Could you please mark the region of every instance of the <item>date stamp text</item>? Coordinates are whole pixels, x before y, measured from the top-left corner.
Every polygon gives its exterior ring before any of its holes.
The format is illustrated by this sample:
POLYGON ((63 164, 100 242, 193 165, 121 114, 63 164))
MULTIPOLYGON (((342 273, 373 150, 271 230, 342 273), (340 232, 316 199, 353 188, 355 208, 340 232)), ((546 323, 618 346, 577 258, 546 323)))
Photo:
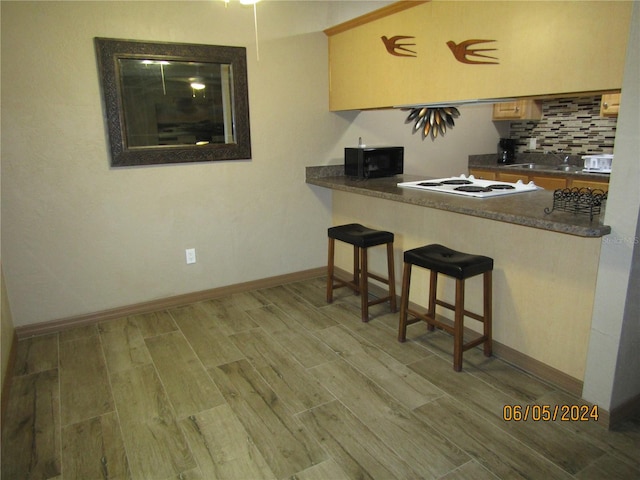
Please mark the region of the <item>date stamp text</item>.
POLYGON ((503 421, 540 421, 544 422, 549 421, 582 421, 597 421, 599 416, 598 411, 598 405, 579 405, 575 404, 551 405, 539 405, 535 404, 531 405, 527 404, 523 405, 513 404, 515 405, 504 405, 503 410, 503 421))

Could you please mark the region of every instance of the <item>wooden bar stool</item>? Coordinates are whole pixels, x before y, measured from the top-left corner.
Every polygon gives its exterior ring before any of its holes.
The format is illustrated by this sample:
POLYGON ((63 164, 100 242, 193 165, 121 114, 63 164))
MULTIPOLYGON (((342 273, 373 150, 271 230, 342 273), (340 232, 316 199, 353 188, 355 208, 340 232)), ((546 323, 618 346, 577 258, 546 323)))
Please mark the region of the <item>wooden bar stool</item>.
POLYGON ((484 356, 491 356, 492 350, 492 281, 493 259, 489 257, 462 253, 437 244, 433 244, 406 251, 404 255, 404 264, 398 339, 401 343, 405 341, 407 326, 422 320, 428 324, 428 330, 432 330, 436 326, 454 335, 454 358, 453 367, 455 371, 461 371, 463 352, 484 342, 484 356), (409 295, 411 271, 413 265, 430 270, 429 304, 427 314, 422 314, 409 308, 409 295), (483 316, 464 309, 465 287, 465 279, 475 276, 483 273, 483 316), (455 306, 436 298, 438 274, 442 274, 456 279, 455 306), (465 344, 463 341, 464 315, 484 323, 483 335, 465 344), (436 304, 455 312, 453 326, 437 319, 435 314, 436 304), (409 314, 415 318, 409 319, 409 314))
POLYGON ((333 299, 333 290, 344 286, 348 287, 361 296, 361 316, 363 322, 367 322, 369 318, 368 311, 369 306, 389 301, 392 313, 397 311, 396 301, 393 253, 394 233, 370 229, 356 223, 328 228, 328 261, 327 284, 327 302, 331 303, 333 299), (353 245, 354 256, 353 279, 349 281, 339 279, 334 276, 334 263, 335 239, 353 245), (384 278, 368 271, 368 264, 367 251, 369 247, 383 245, 387 245, 387 255, 388 277, 384 278), (388 295, 382 298, 369 301, 368 296, 368 278, 372 278, 388 285, 388 295))

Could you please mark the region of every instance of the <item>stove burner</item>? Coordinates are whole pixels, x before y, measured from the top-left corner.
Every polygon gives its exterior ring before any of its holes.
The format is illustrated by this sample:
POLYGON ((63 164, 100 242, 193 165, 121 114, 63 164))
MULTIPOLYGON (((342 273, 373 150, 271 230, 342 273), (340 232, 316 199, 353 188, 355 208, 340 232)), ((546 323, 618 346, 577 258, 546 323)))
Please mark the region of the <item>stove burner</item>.
POLYGON ((486 187, 492 190, 507 190, 514 189, 516 188, 512 185, 506 184, 493 184, 486 187))
POLYGON ((422 182, 417 184, 417 185, 427 187, 438 187, 443 185, 443 183, 439 182, 422 182))
POLYGON ((462 185, 464 186, 457 187, 453 190, 459 191, 466 192, 491 192, 492 190, 491 188, 478 186, 474 185, 462 185))
POLYGON ((451 180, 446 180, 442 181, 442 184, 451 185, 468 185, 473 183, 474 182, 464 179, 449 179, 451 180))

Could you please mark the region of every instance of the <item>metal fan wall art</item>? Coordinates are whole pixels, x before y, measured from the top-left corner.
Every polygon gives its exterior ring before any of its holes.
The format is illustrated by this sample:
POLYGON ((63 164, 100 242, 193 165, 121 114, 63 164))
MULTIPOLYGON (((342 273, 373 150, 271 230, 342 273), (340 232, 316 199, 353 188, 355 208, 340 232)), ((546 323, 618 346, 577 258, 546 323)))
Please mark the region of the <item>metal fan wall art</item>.
POLYGON ((439 135, 444 136, 448 128, 450 129, 455 126, 454 118, 458 118, 460 114, 457 108, 452 106, 448 107, 423 107, 405 108, 404 111, 410 111, 405 123, 415 122, 413 128, 413 134, 421 130, 423 139, 429 136, 434 140, 439 135))

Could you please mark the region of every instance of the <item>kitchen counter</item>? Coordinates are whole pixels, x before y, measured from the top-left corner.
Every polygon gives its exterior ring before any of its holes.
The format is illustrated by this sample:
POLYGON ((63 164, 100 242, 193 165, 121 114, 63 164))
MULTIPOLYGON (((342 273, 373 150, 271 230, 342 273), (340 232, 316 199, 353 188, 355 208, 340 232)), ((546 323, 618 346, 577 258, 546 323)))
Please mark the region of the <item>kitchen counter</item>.
MULTIPOLYGON (((306 184, 331 189, 331 225, 360 223, 369 227, 394 232, 394 250, 397 290, 402 276, 403 251, 436 242, 460 251, 489 256, 494 259, 493 289, 494 293, 493 332, 495 354, 569 391, 579 394, 582 387, 593 312, 593 303, 601 246, 612 229, 595 218, 592 223, 587 216, 556 212, 546 215, 543 208, 552 206, 552 192, 543 190, 488 198, 476 198, 397 187, 397 182, 427 179, 423 176, 407 175, 378 179, 358 180, 342 176, 342 165, 307 168, 306 184)), ((415 305, 424 306, 428 304, 429 274, 423 269, 414 269, 410 298, 415 305)), ((467 282, 466 300, 470 311, 481 311, 482 281, 474 278, 467 282)), ((336 246, 336 267, 350 273, 353 265, 353 251, 347 246, 336 246)), ((373 272, 386 272, 386 250, 373 248, 369 254, 369 265, 373 272)), ((453 300, 454 284, 445 277, 439 284, 446 300, 453 300)), ((409 327, 409 338, 427 333, 423 325, 409 327)), ((478 322, 467 321, 464 327, 480 331, 478 322)))
POLYGON ((570 179, 579 179, 583 180, 587 179, 600 182, 609 182, 610 175, 605 173, 583 172, 579 165, 583 162, 581 156, 569 156, 568 164, 575 168, 570 171, 564 171, 557 168, 561 164, 561 160, 554 155, 538 154, 521 154, 514 161, 513 165, 496 164, 496 154, 487 154, 485 155, 469 155, 468 169, 480 169, 494 172, 513 173, 526 173, 530 175, 534 175, 538 174, 542 175, 570 179), (519 165, 529 164, 534 163, 540 168, 531 169, 519 165))
POLYGON ((582 170, 568 171, 559 170, 556 166, 549 166, 545 168, 541 165, 537 168, 533 169, 523 166, 519 163, 511 165, 469 165, 469 169, 478 169, 496 172, 513 173, 526 173, 530 175, 541 174, 539 175, 551 176, 561 178, 574 178, 583 180, 586 179, 602 182, 608 182, 610 175, 605 173, 583 172, 582 170))
POLYGON ((360 180, 341 175, 342 167, 307 167, 306 183, 336 190, 447 211, 561 233, 583 237, 601 237, 610 233, 612 228, 601 223, 601 216, 595 216, 591 222, 588 215, 577 215, 565 212, 554 212, 545 215, 544 208, 551 208, 553 204, 553 192, 546 190, 535 191, 482 199, 398 187, 397 183, 405 181, 415 181, 429 179, 425 176, 403 175, 387 178, 360 180))

